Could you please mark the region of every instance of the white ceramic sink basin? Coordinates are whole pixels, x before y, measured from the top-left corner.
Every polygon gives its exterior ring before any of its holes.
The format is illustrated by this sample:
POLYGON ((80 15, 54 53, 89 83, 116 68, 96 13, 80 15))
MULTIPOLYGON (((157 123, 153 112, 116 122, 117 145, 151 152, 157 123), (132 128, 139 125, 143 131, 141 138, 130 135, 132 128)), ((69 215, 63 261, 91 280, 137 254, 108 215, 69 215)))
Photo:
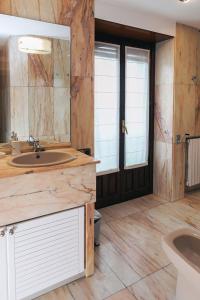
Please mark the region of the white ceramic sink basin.
POLYGON ((67 153, 63 152, 53 151, 45 151, 43 152, 34 152, 22 154, 14 157, 10 160, 9 164, 16 167, 30 168, 33 167, 40 167, 56 165, 66 163, 76 159, 76 158, 67 153))

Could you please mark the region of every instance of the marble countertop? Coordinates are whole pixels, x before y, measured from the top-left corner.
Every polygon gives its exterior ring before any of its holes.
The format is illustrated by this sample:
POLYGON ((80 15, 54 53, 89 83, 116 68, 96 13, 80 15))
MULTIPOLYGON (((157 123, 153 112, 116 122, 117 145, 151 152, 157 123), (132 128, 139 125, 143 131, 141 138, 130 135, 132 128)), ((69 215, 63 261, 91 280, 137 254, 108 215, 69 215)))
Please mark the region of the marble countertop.
POLYGON ((3 178, 10 177, 27 174, 46 172, 64 169, 68 168, 77 167, 93 164, 96 164, 100 162, 96 160, 92 157, 84 154, 78 151, 73 148, 65 148, 63 149, 53 149, 56 151, 64 152, 68 153, 73 156, 77 158, 76 159, 70 162, 65 163, 52 166, 37 167, 29 168, 24 168, 20 167, 20 168, 9 165, 8 162, 12 159, 12 155, 7 155, 3 158, 0 159, 0 179, 3 178))

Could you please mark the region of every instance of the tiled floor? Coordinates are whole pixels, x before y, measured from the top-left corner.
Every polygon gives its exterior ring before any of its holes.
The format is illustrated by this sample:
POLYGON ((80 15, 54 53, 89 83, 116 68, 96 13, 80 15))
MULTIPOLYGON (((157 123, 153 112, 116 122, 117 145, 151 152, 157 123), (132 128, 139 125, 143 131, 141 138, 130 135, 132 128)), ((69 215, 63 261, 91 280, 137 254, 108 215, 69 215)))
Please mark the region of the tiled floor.
POLYGON ((105 299, 110 300, 175 300, 176 276, 176 271, 167 258, 164 253, 161 246, 161 240, 162 236, 175 229, 187 226, 192 226, 200 230, 200 192, 194 192, 189 194, 182 200, 173 203, 167 202, 157 197, 150 195, 100 210, 103 216, 102 226, 101 243, 100 247, 96 249, 95 269, 95 274, 91 277, 78 280, 64 287, 38 298, 37 300, 101 300, 105 299))

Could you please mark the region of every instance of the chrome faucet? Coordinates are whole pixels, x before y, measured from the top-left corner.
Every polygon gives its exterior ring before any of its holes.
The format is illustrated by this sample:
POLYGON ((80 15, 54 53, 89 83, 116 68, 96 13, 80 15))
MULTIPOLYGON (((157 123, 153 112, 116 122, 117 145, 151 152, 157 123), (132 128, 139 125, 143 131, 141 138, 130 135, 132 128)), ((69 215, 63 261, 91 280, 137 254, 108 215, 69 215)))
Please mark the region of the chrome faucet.
POLYGON ((38 138, 34 138, 31 134, 29 137, 28 144, 29 142, 29 145, 33 146, 34 153, 35 152, 39 152, 44 150, 44 149, 40 144, 40 142, 38 138))

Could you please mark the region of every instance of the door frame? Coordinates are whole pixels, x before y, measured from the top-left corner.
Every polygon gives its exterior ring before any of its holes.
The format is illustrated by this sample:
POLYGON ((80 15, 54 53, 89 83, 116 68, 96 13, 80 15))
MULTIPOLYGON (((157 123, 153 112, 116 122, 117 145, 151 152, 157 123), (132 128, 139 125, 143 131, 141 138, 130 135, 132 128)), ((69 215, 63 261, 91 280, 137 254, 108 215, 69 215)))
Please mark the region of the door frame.
POLYGON ((119 171, 113 174, 101 175, 97 176, 97 198, 96 207, 99 208, 118 203, 122 202, 154 192, 153 191, 153 155, 154 133, 154 109, 155 87, 155 42, 150 43, 132 39, 120 37, 113 36, 108 34, 101 34, 95 33, 95 42, 100 42, 113 44, 120 45, 120 104, 119 137, 119 171), (149 179, 149 186, 141 192, 140 191, 129 193, 125 196, 119 191, 122 190, 125 192, 125 184, 123 178, 123 174, 129 170, 124 169, 124 143, 125 139, 121 131, 121 120, 125 120, 125 105, 123 100, 125 93, 125 46, 150 50, 150 57, 149 90, 149 127, 148 164, 146 168, 144 166, 144 176, 147 176, 149 179), (114 184, 116 189, 116 195, 106 195, 109 189, 109 185, 114 184), (105 182, 102 177, 108 178, 108 182, 105 182), (103 192, 99 193, 100 188, 103 192))

